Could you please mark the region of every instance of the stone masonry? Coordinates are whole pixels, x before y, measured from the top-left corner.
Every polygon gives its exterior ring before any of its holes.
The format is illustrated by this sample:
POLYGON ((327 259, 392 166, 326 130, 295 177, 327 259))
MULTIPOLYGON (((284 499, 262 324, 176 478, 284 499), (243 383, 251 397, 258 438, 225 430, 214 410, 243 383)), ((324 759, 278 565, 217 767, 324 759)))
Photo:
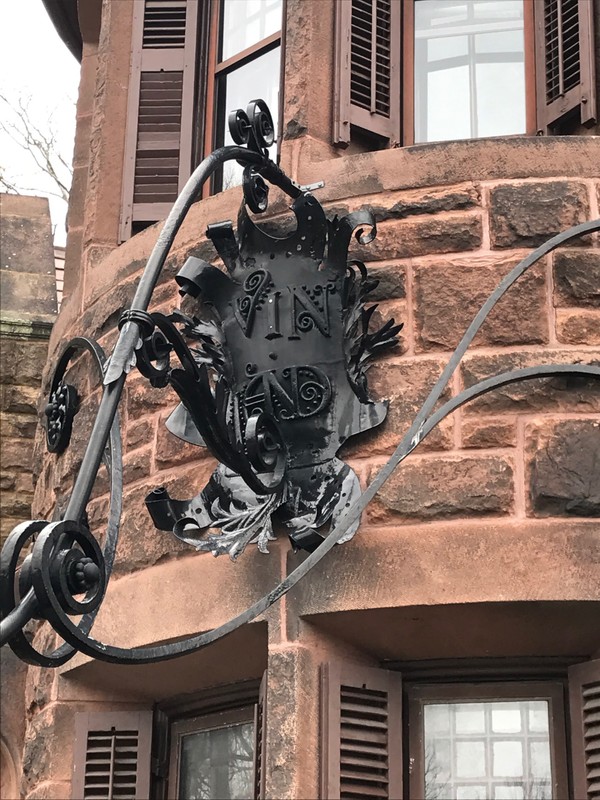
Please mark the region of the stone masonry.
MULTIPOLYGON (((331 553, 327 581, 319 571, 269 617, 269 666, 298 663, 312 650, 301 622, 302 615, 359 606, 419 604, 439 586, 445 603, 491 602, 498 596, 524 600, 556 599, 591 600, 594 565, 584 544, 600 519, 599 472, 600 390, 594 382, 548 379, 504 388, 460 410, 440 426, 390 479, 365 514, 355 541, 331 553), (535 552, 540 566, 522 579, 518 575, 529 552, 535 552), (388 579, 372 566, 389 564, 388 579), (479 571, 475 581, 471 560, 477 556, 479 571), (557 542, 569 534, 569 548, 557 542)), ((455 144, 453 167, 433 148, 423 148, 419 163, 409 152, 377 153, 313 165, 312 180, 324 173, 328 185, 317 194, 330 216, 365 207, 375 210, 379 234, 371 246, 354 245, 349 256, 363 259, 380 284, 374 294, 379 317, 393 316, 404 324, 398 349, 371 368, 370 382, 377 397, 391 399, 389 418, 379 429, 349 443, 341 452, 366 486, 396 446, 476 311, 503 276, 538 243, 574 224, 598 216, 599 174, 589 177, 585 144, 568 139, 495 142, 493 162, 490 142, 455 144), (352 170, 353 158, 361 161, 360 170, 352 170)), ((231 603, 249 604, 258 590, 274 585, 277 564, 295 563, 284 542, 273 544, 273 559, 247 551, 245 565, 202 559, 168 534, 154 531, 143 503, 146 493, 164 484, 175 497, 191 496, 205 483, 215 464, 206 450, 181 443, 167 432, 163 422, 178 400, 171 391, 155 390, 135 371, 128 377, 121 412, 124 453, 124 509, 110 604, 96 635, 112 642, 157 641, 215 625, 214 611, 222 602, 219 586, 236 584, 227 594, 231 603), (145 603, 179 602, 156 592, 163 575, 175 573, 182 593, 202 585, 203 603, 190 602, 179 612, 150 613, 145 603)), ((553 253, 529 272, 498 305, 469 350, 443 399, 487 376, 537 363, 600 362, 600 248, 597 234, 553 253)), ((72 714, 82 707, 149 707, 151 693, 129 684, 123 692, 77 689, 67 669, 61 676, 30 668, 26 686, 27 728, 23 758, 30 766, 21 788, 24 798, 65 797, 69 791, 72 714), (57 730, 64 759, 51 746, 46 759, 39 759, 40 740, 57 730)), ((85 279, 66 300, 50 341, 48 375, 65 340, 82 332, 98 339, 108 353, 115 343, 119 313, 127 306, 158 231, 155 226, 110 252, 100 263, 84 267, 85 279)), ((83 397, 70 450, 57 458, 46 454, 42 430, 36 436, 35 514, 48 518, 58 497, 65 496, 77 469, 99 398, 99 380, 83 360, 73 366, 70 377, 83 397)), ((235 217, 241 194, 234 189, 194 205, 184 224, 153 298, 152 310, 170 311, 179 301, 173 276, 190 254, 220 262, 201 233, 209 222, 235 217)), ((267 745, 271 783, 267 797, 316 796, 314 773, 288 775, 276 767, 287 757, 273 724, 267 745)), ((101 470, 89 508, 91 529, 101 537, 110 502, 105 474, 101 470)), ((293 678, 289 684, 272 683, 269 711, 295 707, 293 678)), ((289 223, 283 202, 274 204, 268 226, 283 231, 289 223)), ((314 729, 301 734, 301 725, 311 725, 317 711, 311 698, 310 712, 289 735, 314 741, 314 729)), ((192 680, 178 691, 197 688, 192 680)))
POLYGON ((47 198, 1 194, 0 201, 2 222, 0 245, 0 292, 2 301, 0 320, 0 368, 1 428, 0 483, 1 497, 0 532, 3 539, 17 523, 29 518, 33 494, 32 473, 33 440, 35 435, 42 372, 47 358, 48 340, 56 314, 56 288, 51 225, 47 198))
MULTIPOLYGON (((16 524, 30 518, 33 493, 33 442, 37 425, 42 372, 46 362, 49 337, 56 314, 56 288, 53 244, 48 202, 46 198, 0 194, 0 292, 1 300, 0 325, 0 538, 2 542, 16 524)), ((25 704, 25 683, 27 668, 6 647, 1 652, 1 696, 2 716, 0 746, 2 780, 0 794, 6 798, 16 797, 21 773, 22 741, 26 725, 25 704)))

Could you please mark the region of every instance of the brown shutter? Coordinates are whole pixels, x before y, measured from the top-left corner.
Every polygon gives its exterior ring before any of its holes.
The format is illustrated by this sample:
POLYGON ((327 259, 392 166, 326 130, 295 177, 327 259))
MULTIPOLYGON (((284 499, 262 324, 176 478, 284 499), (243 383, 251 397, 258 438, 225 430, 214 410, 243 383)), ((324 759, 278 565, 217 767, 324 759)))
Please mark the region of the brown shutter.
POLYGON ((579 107, 581 124, 593 122, 597 118, 593 16, 594 3, 590 0, 535 0, 535 40, 536 62, 537 128, 542 133, 561 132, 554 127, 562 117, 579 107))
POLYGON ((254 733, 254 796, 255 800, 262 800, 265 796, 265 756, 266 734, 267 672, 265 672, 260 685, 258 701, 255 706, 254 733))
POLYGON ((73 781, 72 786, 72 800, 148 800, 150 788, 152 711, 132 712, 80 713, 76 715, 73 781))
POLYGON ((600 800, 600 658, 574 666, 569 671, 569 684, 571 727, 571 737, 573 757, 573 781, 574 797, 578 800, 600 800))
POLYGON ((397 0, 336 0, 336 26, 334 144, 346 146, 350 143, 351 125, 386 138, 396 144, 400 139, 400 81, 401 3, 397 0))
POLYGON ((133 222, 153 222, 165 218, 191 171, 198 5, 197 0, 146 0, 134 4, 131 69, 130 74, 120 235, 121 241, 130 237, 133 222))
POLYGON ((402 798, 401 708, 401 674, 378 669, 367 668, 345 663, 330 663, 322 668, 322 800, 342 798, 402 798))

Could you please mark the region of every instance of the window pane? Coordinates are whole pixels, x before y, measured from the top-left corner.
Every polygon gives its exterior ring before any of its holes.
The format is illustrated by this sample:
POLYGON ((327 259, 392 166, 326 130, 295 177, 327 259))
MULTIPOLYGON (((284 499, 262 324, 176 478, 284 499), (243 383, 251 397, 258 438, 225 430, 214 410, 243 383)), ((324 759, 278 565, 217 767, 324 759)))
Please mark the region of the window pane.
POLYGON ((281 30, 282 0, 223 0, 223 29, 221 53, 220 61, 224 61, 267 37, 281 30))
MULTIPOLYGON (((260 98, 266 102, 273 116, 276 134, 278 129, 278 102, 280 63, 280 46, 227 74, 223 79, 225 83, 225 145, 233 144, 227 125, 227 118, 230 111, 239 108, 245 109, 250 100, 260 98)), ((230 161, 225 164, 223 170, 223 181, 222 188, 226 189, 241 183, 243 168, 235 162, 230 161)))
POLYGON ((184 735, 181 741, 179 787, 179 800, 245 800, 252 797, 253 787, 253 723, 245 723, 211 730, 206 730, 184 735))
POLYGON ((523 0, 415 0, 415 141, 420 142, 517 134, 526 132, 523 0))
POLYGON ((552 800, 552 778, 549 729, 549 703, 544 700, 508 700, 446 703, 427 703, 424 708, 424 737, 425 793, 427 800, 440 800, 453 797, 469 800, 522 800, 529 797, 538 800, 552 800))

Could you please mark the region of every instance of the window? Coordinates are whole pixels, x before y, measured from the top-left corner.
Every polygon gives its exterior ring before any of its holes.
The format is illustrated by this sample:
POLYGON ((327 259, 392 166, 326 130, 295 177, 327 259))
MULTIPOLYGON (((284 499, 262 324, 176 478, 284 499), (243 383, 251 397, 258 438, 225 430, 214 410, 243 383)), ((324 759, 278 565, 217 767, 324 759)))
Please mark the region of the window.
POLYGON ((593 3, 588 0, 347 0, 336 0, 336 107, 334 117, 334 143, 344 146, 370 135, 370 146, 377 147, 489 136, 543 133, 568 133, 596 119, 593 31, 593 3))
POLYGON ((253 788, 254 728, 254 715, 252 706, 240 709, 174 722, 171 727, 171 746, 169 784, 172 796, 186 800, 210 800, 215 797, 221 800, 245 800, 252 797, 253 788))
POLYGON ((215 688, 198 695, 161 703, 151 711, 78 712, 75 716, 75 731, 72 800, 108 800, 112 798, 140 800, 221 800, 264 797, 263 744, 265 737, 265 706, 266 672, 262 680, 215 688))
MULTIPOLYGON (((217 41, 210 56, 213 71, 209 76, 209 86, 214 80, 215 106, 215 119, 211 130, 207 130, 206 153, 214 148, 233 143, 228 131, 227 120, 230 111, 239 108, 245 108, 248 101, 259 96, 266 102, 273 114, 276 134, 278 125, 281 43, 282 0, 220 0, 214 7, 213 27, 218 33, 217 41)), ((226 189, 241 182, 242 167, 235 162, 228 162, 214 184, 214 190, 226 189)))
POLYGON ((503 683, 435 686, 416 686, 408 690, 409 704, 409 725, 412 735, 410 780, 412 796, 436 800, 451 797, 461 800, 557 800, 568 797, 564 735, 564 720, 561 684, 545 683, 503 683))
MULTIPOLYGON (((281 0, 141 0, 133 4, 132 48, 128 101, 120 235, 121 242, 146 226, 166 217, 194 167, 215 147, 232 143, 226 127, 229 110, 245 107, 248 101, 260 96, 267 102, 277 122, 279 100, 282 6, 281 0)), ((241 182, 241 167, 230 162, 212 184, 214 192, 241 182)))
POLYGON ((526 7, 523 0, 419 0, 414 7, 414 143, 431 141, 526 133, 526 91, 524 19, 526 7))
POLYGON ((264 796, 264 783, 262 750, 264 738, 264 700, 266 689, 266 673, 260 685, 257 681, 214 689, 193 697, 185 696, 178 700, 161 703, 155 711, 153 744, 155 768, 152 798, 156 800, 246 800, 264 796))
POLYGON ((568 668, 557 666, 549 679, 537 680, 537 676, 545 661, 527 668, 528 673, 537 673, 535 681, 517 679, 520 674, 505 662, 481 666, 467 663, 406 665, 404 683, 400 672, 334 662, 323 666, 322 696, 322 798, 405 798, 409 800, 561 800, 572 797, 583 800, 600 796, 599 764, 600 760, 600 660, 592 660, 568 668), (568 707, 570 726, 565 720, 568 707))

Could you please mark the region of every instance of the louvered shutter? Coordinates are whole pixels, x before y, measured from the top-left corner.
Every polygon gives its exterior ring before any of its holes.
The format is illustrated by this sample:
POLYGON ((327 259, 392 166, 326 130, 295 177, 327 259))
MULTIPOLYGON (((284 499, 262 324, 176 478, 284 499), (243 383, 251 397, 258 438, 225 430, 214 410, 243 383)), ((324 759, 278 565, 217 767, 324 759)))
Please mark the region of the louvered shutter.
POLYGON ((131 71, 130 75, 120 236, 122 241, 130 237, 133 222, 153 222, 165 218, 191 172, 198 6, 197 0, 136 0, 134 7, 131 71))
POLYGON ((335 106, 334 113, 334 144, 345 146, 350 142, 352 124, 396 143, 400 141, 400 112, 401 4, 398 0, 336 0, 335 106))
POLYGON ((265 796, 265 757, 266 735, 266 714, 267 672, 265 672, 261 681, 258 700, 255 706, 254 731, 254 796, 255 800, 262 800, 265 796))
POLYGON ((345 663, 330 663, 323 666, 322 677, 322 800, 345 798, 402 798, 401 705, 401 674, 378 669, 367 668, 345 663))
POLYGON ((573 779, 574 797, 578 800, 600 800, 600 659, 573 666, 569 671, 569 684, 571 727, 571 737, 573 757, 573 779))
POLYGON ((545 133, 559 132, 553 128, 562 117, 579 107, 581 124, 586 124, 597 119, 593 14, 594 0, 535 0, 535 33, 537 104, 537 126, 539 131, 545 133))
POLYGON ((150 788, 152 711, 141 712, 81 713, 76 715, 75 747, 72 792, 72 800, 148 800, 150 788))

